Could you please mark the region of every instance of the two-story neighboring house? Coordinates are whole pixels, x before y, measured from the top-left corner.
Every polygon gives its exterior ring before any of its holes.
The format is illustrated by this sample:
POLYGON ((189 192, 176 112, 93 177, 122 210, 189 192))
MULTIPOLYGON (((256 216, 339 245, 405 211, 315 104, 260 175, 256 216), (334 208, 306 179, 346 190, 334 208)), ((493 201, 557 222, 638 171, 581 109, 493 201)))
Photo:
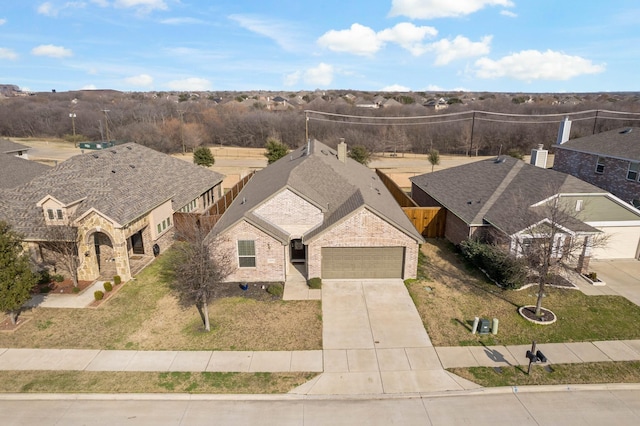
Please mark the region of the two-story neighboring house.
POLYGON ((619 198, 636 206, 640 205, 640 128, 622 128, 567 141, 553 146, 556 148, 553 168, 558 171, 569 174, 604 189, 619 198))
MULTIPOLYGON (((174 212, 202 212, 220 198, 223 176, 206 168, 178 159, 134 143, 128 143, 107 149, 74 156, 28 182, 15 188, 0 190, 0 220, 5 220, 21 235, 36 262, 55 265, 60 259, 61 243, 73 244, 78 259, 77 276, 78 280, 93 280, 101 277, 110 278, 116 275, 127 281, 135 272, 133 266, 149 260, 157 253, 167 248, 173 241, 174 212)), ((59 270, 66 275, 71 271, 59 270)))

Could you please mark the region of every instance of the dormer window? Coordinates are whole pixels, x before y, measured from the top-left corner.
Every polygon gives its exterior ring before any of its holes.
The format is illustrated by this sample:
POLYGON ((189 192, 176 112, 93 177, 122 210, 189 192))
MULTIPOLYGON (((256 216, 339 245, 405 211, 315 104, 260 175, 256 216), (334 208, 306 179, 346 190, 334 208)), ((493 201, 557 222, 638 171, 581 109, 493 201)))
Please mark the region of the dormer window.
POLYGON ((53 209, 47 209, 47 213, 49 221, 50 220, 54 220, 55 216, 54 218, 54 213, 53 209))
POLYGON ((602 174, 604 173, 605 165, 605 161, 604 157, 600 157, 600 155, 597 159, 597 162, 595 172, 597 174, 602 174))
POLYGON ((56 215, 58 220, 63 220, 63 211, 61 209, 57 209, 56 211, 56 215))

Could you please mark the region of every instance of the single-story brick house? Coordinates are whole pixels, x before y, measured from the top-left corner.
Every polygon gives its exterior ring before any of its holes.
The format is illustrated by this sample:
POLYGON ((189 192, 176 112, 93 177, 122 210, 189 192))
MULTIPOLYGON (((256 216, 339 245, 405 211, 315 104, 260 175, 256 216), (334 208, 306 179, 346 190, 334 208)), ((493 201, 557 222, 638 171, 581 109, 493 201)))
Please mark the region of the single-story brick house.
POLYGON ((587 265, 590 257, 601 259, 624 258, 637 259, 640 240, 640 211, 604 190, 567 174, 535 166, 511 157, 497 157, 411 178, 412 186, 412 198, 421 206, 440 206, 446 209, 445 237, 456 245, 470 237, 487 238, 489 234, 497 232, 511 241, 510 248, 515 254, 532 228, 550 221, 549 212, 543 208, 556 200, 560 200, 564 216, 562 225, 565 233, 558 235, 557 247, 561 247, 566 238, 590 238, 601 233, 609 235, 607 246, 585 251, 587 265))
POLYGON ((348 157, 346 144, 342 141, 337 150, 312 139, 307 145, 299 148, 260 171, 250 180, 214 227, 208 237, 212 245, 224 252, 233 254, 237 268, 226 280, 233 282, 285 281, 293 263, 304 264, 306 278, 340 279, 411 278, 416 276, 419 245, 423 240, 382 182, 372 170, 348 157))
MULTIPOLYGON (((56 248, 61 240, 74 244, 78 261, 78 280, 93 280, 100 277, 110 278, 117 274, 125 281, 132 277, 132 264, 140 264, 153 258, 155 251, 163 251, 172 244, 174 237, 174 212, 181 211, 201 212, 220 198, 223 176, 206 168, 181 160, 134 143, 127 143, 107 149, 74 156, 20 186, 0 190, 0 220, 6 221, 22 236, 35 261, 43 265, 56 264, 60 259, 56 248), (58 244, 52 248, 52 242, 56 239, 58 244)), ((56 270, 66 275, 70 271, 56 270)))
POLYGON ((605 190, 625 201, 640 207, 640 128, 631 127, 612 130, 588 136, 568 140, 555 145, 555 154, 553 169, 565 173, 570 174, 605 190))

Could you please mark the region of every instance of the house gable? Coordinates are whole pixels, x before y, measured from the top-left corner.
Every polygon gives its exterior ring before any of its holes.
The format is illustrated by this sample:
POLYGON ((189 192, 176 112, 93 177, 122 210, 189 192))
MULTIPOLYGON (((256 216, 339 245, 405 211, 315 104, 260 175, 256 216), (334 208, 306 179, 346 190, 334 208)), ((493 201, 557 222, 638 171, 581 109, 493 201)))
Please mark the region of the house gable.
POLYGON ((272 225, 277 227, 288 233, 293 237, 300 237, 311 229, 321 224, 323 220, 323 214, 322 210, 287 188, 277 194, 263 203, 254 210, 253 214, 272 225))

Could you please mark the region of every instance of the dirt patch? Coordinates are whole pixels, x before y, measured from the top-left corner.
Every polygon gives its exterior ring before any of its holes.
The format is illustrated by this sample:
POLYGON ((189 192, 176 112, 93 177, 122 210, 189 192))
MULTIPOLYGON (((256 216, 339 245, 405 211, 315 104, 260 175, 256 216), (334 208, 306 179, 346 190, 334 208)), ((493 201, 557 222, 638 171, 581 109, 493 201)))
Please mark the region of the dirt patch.
POLYGON ((13 324, 8 316, 5 316, 0 323, 0 332, 13 332, 19 329, 23 325, 31 319, 28 317, 19 316, 16 324, 13 324))

